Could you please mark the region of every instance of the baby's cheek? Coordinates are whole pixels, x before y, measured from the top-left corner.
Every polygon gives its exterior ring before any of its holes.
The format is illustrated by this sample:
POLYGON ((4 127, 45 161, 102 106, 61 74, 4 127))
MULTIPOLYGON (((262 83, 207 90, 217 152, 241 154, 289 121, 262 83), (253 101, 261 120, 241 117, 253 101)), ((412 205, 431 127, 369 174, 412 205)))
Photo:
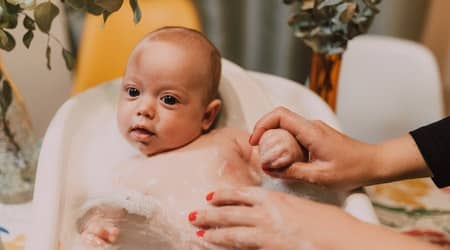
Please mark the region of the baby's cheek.
POLYGON ((124 133, 124 131, 126 131, 130 124, 131 118, 132 117, 129 117, 123 108, 120 108, 120 106, 117 115, 117 122, 119 130, 123 135, 124 133))

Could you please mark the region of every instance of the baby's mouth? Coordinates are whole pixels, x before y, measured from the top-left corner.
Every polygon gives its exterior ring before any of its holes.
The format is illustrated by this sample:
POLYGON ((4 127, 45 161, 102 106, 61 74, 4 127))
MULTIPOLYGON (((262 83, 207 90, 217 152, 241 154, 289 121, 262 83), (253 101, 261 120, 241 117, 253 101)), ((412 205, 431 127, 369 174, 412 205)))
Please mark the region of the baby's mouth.
POLYGON ((139 141, 143 141, 147 140, 156 134, 147 129, 142 127, 135 127, 130 130, 131 137, 132 136, 135 140, 139 141))

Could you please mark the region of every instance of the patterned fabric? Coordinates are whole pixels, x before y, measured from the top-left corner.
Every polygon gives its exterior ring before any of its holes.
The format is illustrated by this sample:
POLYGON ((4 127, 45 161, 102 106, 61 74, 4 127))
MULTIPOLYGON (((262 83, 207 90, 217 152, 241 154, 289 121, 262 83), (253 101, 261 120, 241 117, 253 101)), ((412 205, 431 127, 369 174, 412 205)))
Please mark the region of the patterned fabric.
POLYGON ((417 179, 367 187, 366 189, 371 199, 380 222, 385 225, 396 229, 405 234, 422 239, 441 246, 446 249, 450 249, 450 189, 438 189, 430 179, 425 179, 417 179))
POLYGON ((24 250, 25 248, 26 232, 27 234, 28 227, 31 223, 31 202, 26 204, 16 205, 8 205, 0 204, 0 250, 24 250))

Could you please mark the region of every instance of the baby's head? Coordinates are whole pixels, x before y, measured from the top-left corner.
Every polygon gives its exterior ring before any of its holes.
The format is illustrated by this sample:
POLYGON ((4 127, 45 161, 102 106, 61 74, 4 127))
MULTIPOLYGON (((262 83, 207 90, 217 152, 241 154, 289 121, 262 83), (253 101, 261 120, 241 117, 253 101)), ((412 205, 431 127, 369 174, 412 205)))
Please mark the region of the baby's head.
POLYGON ((218 97, 218 88, 221 72, 221 58, 219 52, 207 38, 197 31, 180 27, 165 27, 150 33, 145 38, 141 40, 131 53, 121 87, 120 99, 118 109, 118 124, 121 133, 128 141, 146 155, 151 155, 180 147, 189 143, 211 127, 222 105, 218 97))

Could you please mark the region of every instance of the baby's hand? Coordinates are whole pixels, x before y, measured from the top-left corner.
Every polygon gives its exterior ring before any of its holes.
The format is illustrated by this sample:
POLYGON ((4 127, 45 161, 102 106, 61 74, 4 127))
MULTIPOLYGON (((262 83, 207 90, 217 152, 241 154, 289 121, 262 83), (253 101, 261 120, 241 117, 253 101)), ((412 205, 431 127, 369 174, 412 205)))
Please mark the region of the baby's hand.
POLYGON ((85 224, 85 229, 81 233, 84 244, 90 247, 95 249, 100 248, 104 248, 109 245, 116 243, 120 232, 118 227, 112 222, 105 218, 93 218, 85 224))
POLYGON ((304 152, 293 135, 283 129, 270 129, 265 132, 261 137, 259 144, 259 150, 260 160, 263 168, 275 169, 287 167, 291 165, 292 163, 300 161, 305 161, 307 158, 304 152))
POLYGON ((116 207, 105 205, 102 205, 92 208, 80 219, 79 224, 79 228, 82 239, 85 245, 89 247, 89 249, 97 249, 104 248, 117 242, 120 233, 119 229, 117 225, 120 220, 126 216, 126 210, 116 207))

